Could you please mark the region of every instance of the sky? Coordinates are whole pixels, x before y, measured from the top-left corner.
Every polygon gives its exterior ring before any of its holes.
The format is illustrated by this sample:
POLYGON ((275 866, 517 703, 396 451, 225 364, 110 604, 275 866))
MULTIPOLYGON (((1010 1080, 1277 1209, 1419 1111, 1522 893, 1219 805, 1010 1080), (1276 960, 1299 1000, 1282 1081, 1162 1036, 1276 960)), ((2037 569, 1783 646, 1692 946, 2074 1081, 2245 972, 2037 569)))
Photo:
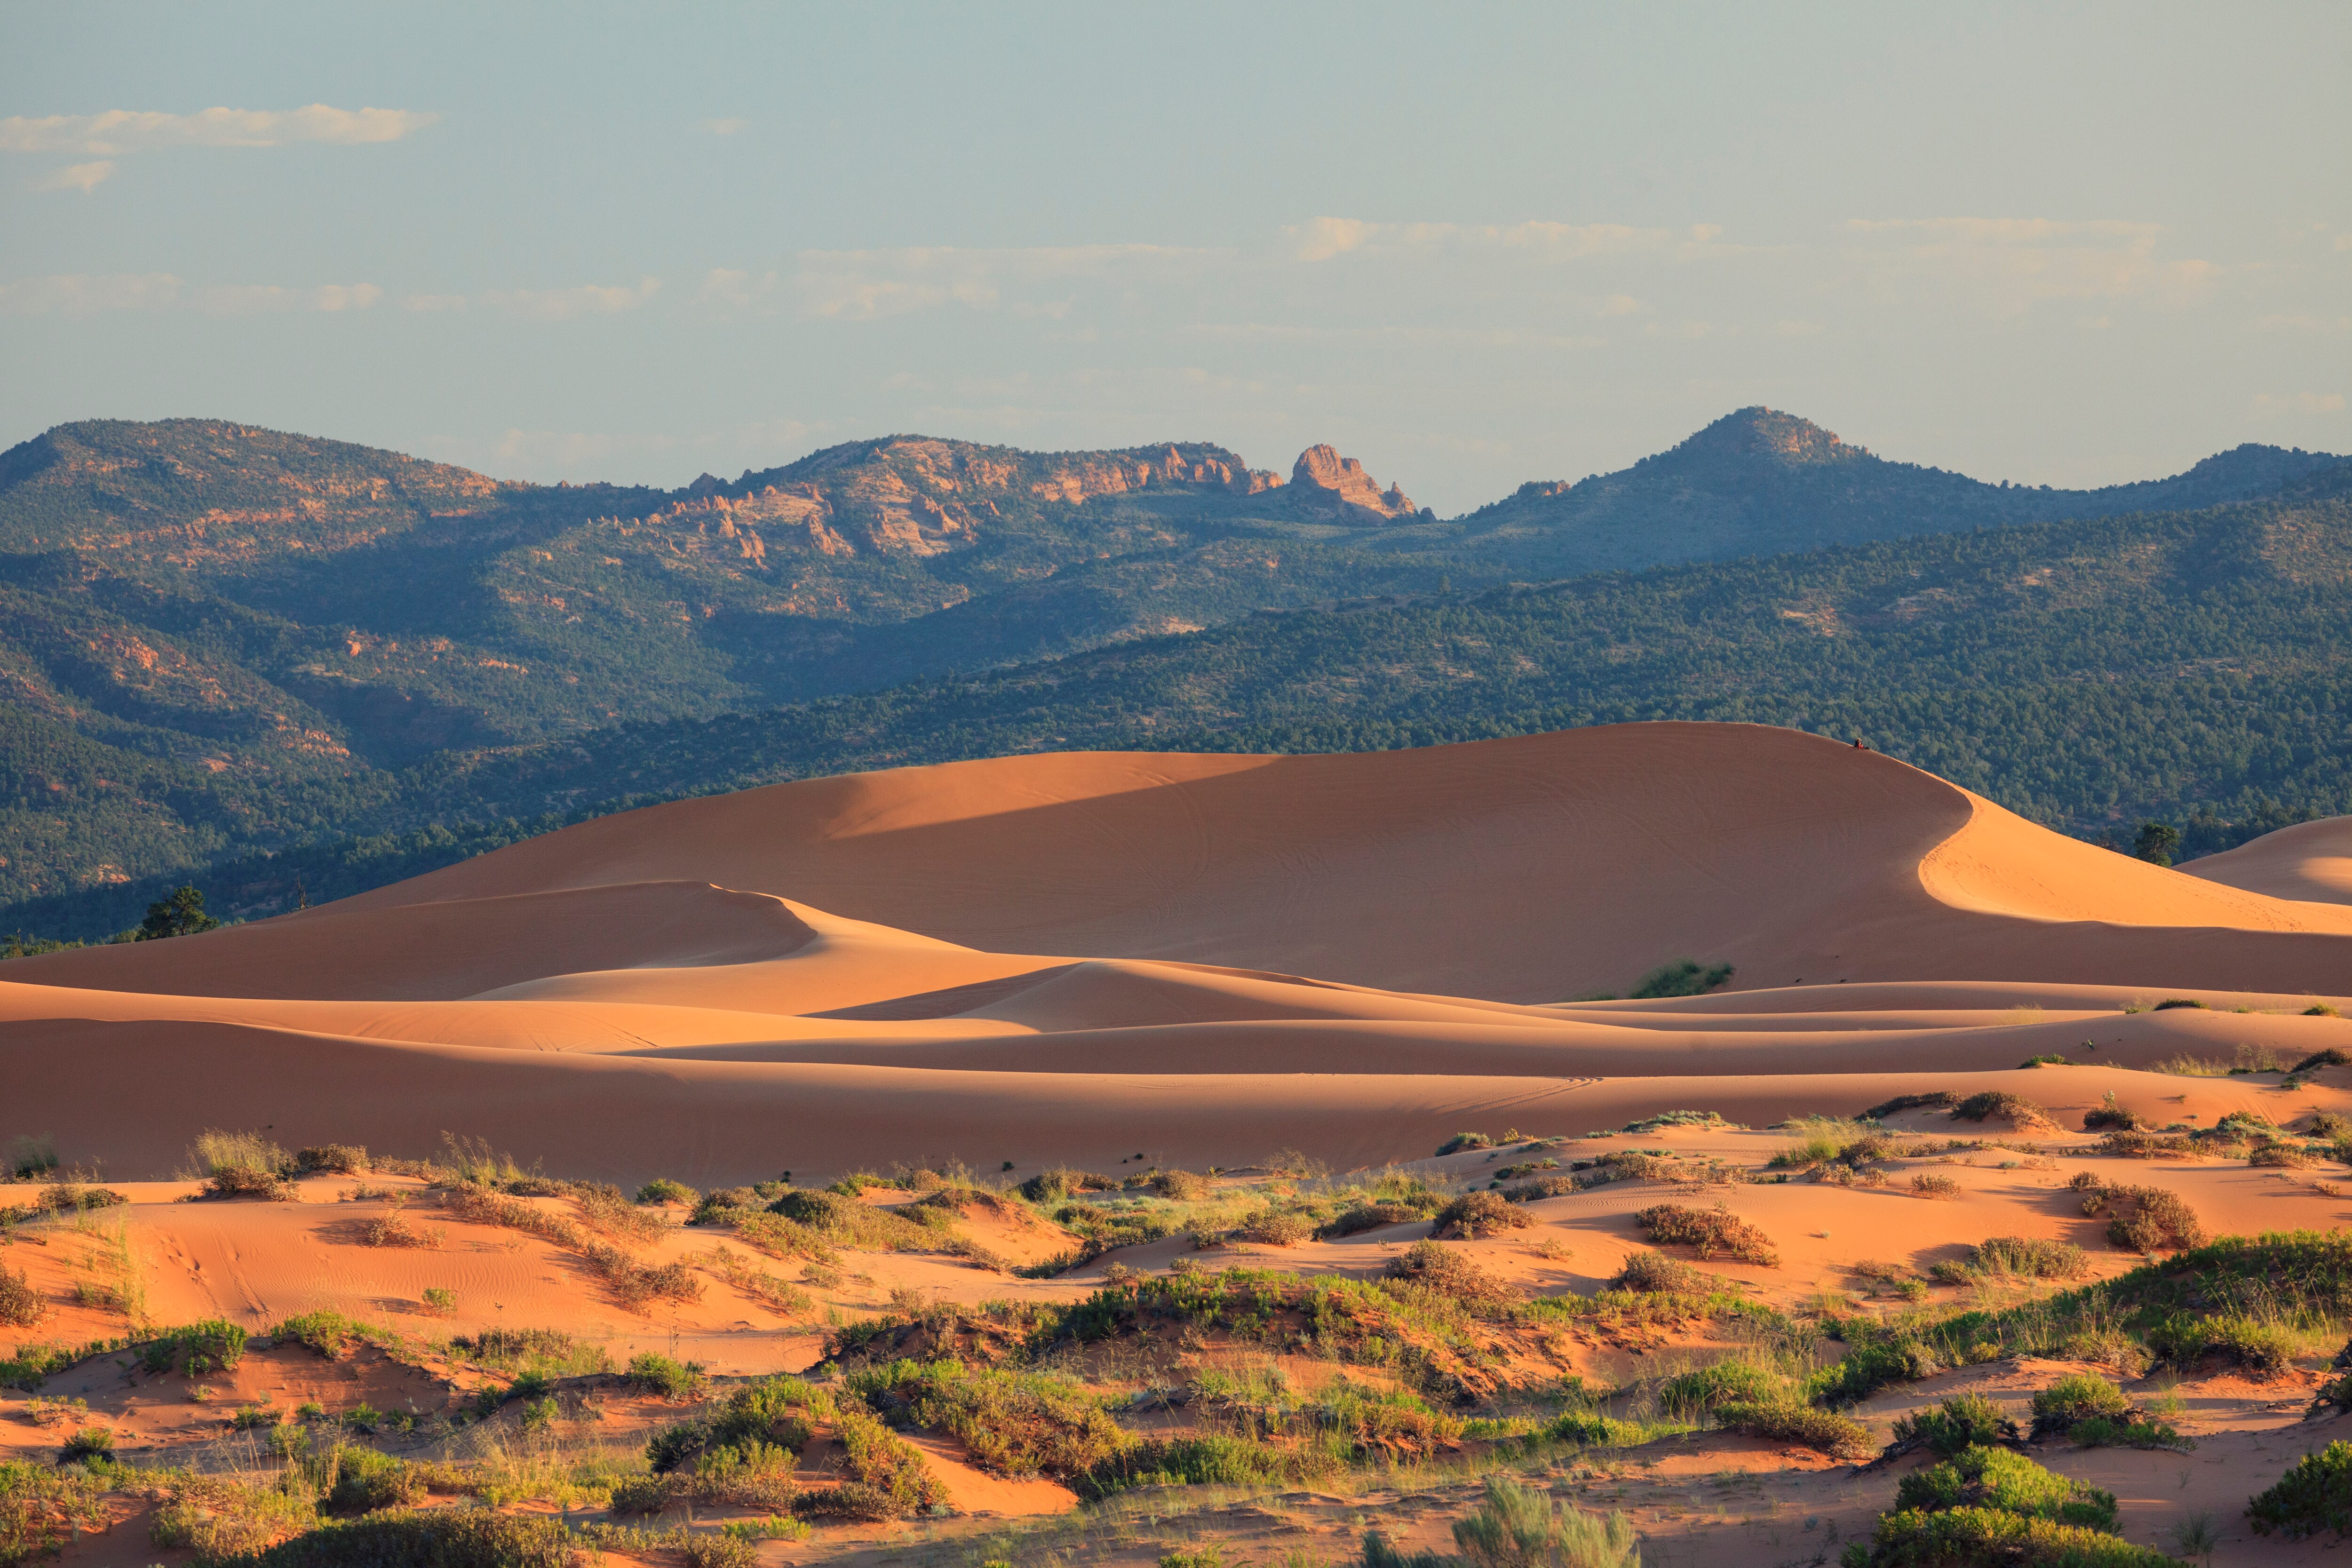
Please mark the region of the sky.
POLYGON ((1616 469, 1753 403, 1801 414, 1882 455, 2012 481, 2078 487, 2159 476, 2245 441, 2352 453, 2352 5, 136 5, 4 3, 0 32, 0 446, 79 417, 215 416, 404 450, 509 478, 684 484, 895 431, 1057 450, 1208 440, 1284 471, 1305 445, 1328 441, 1446 516, 1545 479, 1616 469))

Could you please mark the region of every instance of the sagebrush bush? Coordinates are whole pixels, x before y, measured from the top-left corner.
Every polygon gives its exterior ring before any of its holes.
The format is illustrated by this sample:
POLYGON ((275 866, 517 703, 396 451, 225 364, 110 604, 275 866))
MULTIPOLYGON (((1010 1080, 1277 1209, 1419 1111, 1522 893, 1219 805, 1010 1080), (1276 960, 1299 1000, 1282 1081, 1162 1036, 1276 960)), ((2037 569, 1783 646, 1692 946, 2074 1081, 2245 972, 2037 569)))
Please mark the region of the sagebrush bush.
POLYGON ((2007 1091, 1987 1090, 1962 1100, 1952 1110, 1953 1118, 1959 1120, 1982 1121, 1997 1117, 2009 1121, 2015 1126, 2046 1122, 2049 1119, 2046 1110, 2030 1100, 2007 1091))
POLYGON ((1867 1427, 1844 1416, 1788 1399, 1755 1403, 1733 1402, 1718 1405, 1713 1413, 1717 1423, 1726 1429, 1767 1440, 1791 1443, 1833 1458, 1862 1458, 1875 1452, 1876 1446, 1867 1427))
POLYGON ((2089 1271, 2088 1258, 2078 1246, 2063 1241, 2011 1237, 1992 1237, 1976 1246, 1974 1266, 1983 1273, 2021 1276, 2035 1279, 2067 1279, 2080 1277, 2089 1271))
POLYGON ((1921 1172, 1913 1173, 1909 1185, 1914 1194, 1927 1198, 1946 1199, 1958 1197, 1961 1190, 1960 1184, 1955 1178, 1940 1173, 1921 1172))
POLYGON ((637 1205, 648 1205, 677 1204, 693 1207, 700 1203, 700 1195, 695 1189, 668 1178, 657 1178, 644 1184, 635 1195, 637 1205))
POLYGON ((293 1156, 293 1167, 298 1173, 320 1173, 362 1174, 372 1169, 367 1149, 358 1145, 326 1144, 303 1148, 293 1156))
POLYGON ((1707 1211, 1675 1205, 1657 1205, 1635 1213, 1635 1223, 1649 1232, 1654 1243, 1691 1245, 1704 1260, 1722 1257, 1768 1267, 1778 1267, 1780 1258, 1763 1231, 1738 1218, 1724 1205, 1707 1211))
POLYGON ((1612 1289, 1648 1293, 1680 1294, 1702 1294, 1711 1287, 1707 1277, 1695 1266, 1654 1251, 1638 1250, 1629 1255, 1618 1274, 1610 1281, 1612 1289))
POLYGON ((0 1324, 19 1327, 29 1327, 38 1322, 48 1311, 47 1304, 31 1285, 26 1271, 0 1266, 0 1324))
POLYGON ((1463 1194, 1435 1212, 1432 1235, 1436 1237, 1477 1239, 1510 1229, 1531 1227, 1535 1223, 1533 1218, 1497 1193, 1483 1191, 1463 1194))
POLYGON ((1391 1258, 1384 1272, 1391 1278, 1410 1279, 1447 1297, 1471 1303, 1497 1303, 1510 1300, 1512 1293, 1501 1281, 1464 1257, 1431 1239, 1420 1241, 1391 1258))

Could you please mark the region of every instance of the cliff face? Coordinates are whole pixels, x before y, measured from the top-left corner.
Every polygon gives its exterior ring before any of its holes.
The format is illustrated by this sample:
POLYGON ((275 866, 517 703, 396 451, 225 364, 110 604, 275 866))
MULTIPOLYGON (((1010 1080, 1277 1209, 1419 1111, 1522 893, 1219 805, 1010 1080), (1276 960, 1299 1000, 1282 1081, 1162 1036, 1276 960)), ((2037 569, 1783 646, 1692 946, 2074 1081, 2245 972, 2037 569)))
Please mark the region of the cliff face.
POLYGON ((1373 514, 1360 521, 1389 520, 1414 512, 1417 509, 1395 483, 1382 492, 1357 459, 1343 457, 1328 444, 1309 447, 1297 458, 1292 474, 1292 505, 1302 513, 1321 512, 1342 517, 1352 511, 1373 514))
POLYGON ((1249 468, 1236 455, 1215 446, 1190 444, 1097 452, 1043 454, 923 437, 893 437, 831 447, 782 468, 745 475, 730 485, 707 476, 648 521, 745 539, 744 559, 762 560, 769 547, 836 557, 867 553, 924 557, 976 542, 992 531, 1046 509, 1076 507, 1097 499, 1155 490, 1245 498, 1281 484, 1278 475, 1249 468))

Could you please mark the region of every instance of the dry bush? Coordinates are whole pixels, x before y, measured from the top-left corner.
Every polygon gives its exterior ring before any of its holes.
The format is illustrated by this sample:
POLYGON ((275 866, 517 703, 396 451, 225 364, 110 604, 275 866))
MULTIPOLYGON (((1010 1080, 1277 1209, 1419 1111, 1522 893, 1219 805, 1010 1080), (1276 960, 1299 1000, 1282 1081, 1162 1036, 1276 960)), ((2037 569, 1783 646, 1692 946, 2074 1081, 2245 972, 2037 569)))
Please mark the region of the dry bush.
POLYGON ((1423 1240, 1390 1259, 1385 1272, 1390 1278, 1411 1280, 1445 1296, 1472 1303, 1498 1303, 1511 1300, 1511 1293, 1500 1280, 1465 1258, 1433 1241, 1423 1240))
POLYGON ((1864 1121, 1879 1121, 1887 1116, 1916 1109, 1948 1109, 1959 1103, 1959 1096, 1950 1091, 1935 1091, 1927 1093, 1897 1096, 1863 1111, 1858 1119, 1864 1121))
POLYGON ((1612 1289, 1648 1293, 1702 1294, 1710 1289, 1710 1279, 1695 1266, 1654 1251, 1643 1250, 1632 1253, 1611 1283, 1612 1289))
POLYGON ((1989 1090, 1966 1098, 1952 1109, 1954 1119, 1979 1121, 2000 1118, 2017 1127, 2053 1126, 2046 1110, 2030 1100, 2006 1091, 1989 1090))
POLYGON ((2083 1120, 2084 1131, 2137 1131, 2141 1124, 2137 1115, 2119 1104, 2115 1091, 2109 1090, 2105 1094, 2102 1104, 2086 1112, 2083 1120))
POLYGON ((1315 1227, 1310 1218, 1303 1214, 1265 1211, 1246 1218, 1234 1229, 1235 1239, 1264 1245, 1288 1247, 1311 1237, 1315 1227))
POLYGON ((1704 1260, 1722 1257, 1768 1267, 1779 1267, 1780 1258, 1765 1233, 1733 1215, 1726 1206, 1702 1210, 1674 1205, 1660 1205, 1637 1212, 1633 1218, 1657 1243, 1693 1245, 1704 1260))
POLYGON ((1476 1239, 1508 1230, 1533 1226, 1534 1219, 1496 1192, 1482 1191, 1464 1194, 1439 1209, 1433 1217, 1433 1237, 1476 1239))
POLYGON ((301 1148, 294 1156, 294 1169, 300 1173, 329 1173, 345 1174, 366 1173, 371 1168, 368 1153, 364 1146, 334 1144, 301 1148))
POLYGON ((1325 1224, 1317 1234, 1326 1239, 1349 1236, 1389 1226, 1416 1222, 1428 1217, 1428 1211, 1412 1205, 1382 1201, 1359 1202, 1325 1224))
POLYGON ((1914 1173, 1910 1182, 1910 1189, 1916 1195, 1936 1199, 1948 1199, 1957 1197, 1961 1193, 1961 1186, 1955 1178, 1939 1173, 1921 1172, 1914 1173))
POLYGON ((423 1228, 411 1225, 404 1215, 395 1212, 368 1221, 362 1229, 362 1242, 370 1247, 437 1249, 446 1244, 446 1227, 423 1228))
POLYGON ((2145 1186, 2117 1186, 2099 1189, 2084 1203, 2086 1215, 2109 1210, 2108 1238, 2119 1247, 2148 1255, 2162 1250, 2184 1250, 2202 1244, 2207 1235, 2200 1220, 2187 1202, 2168 1189, 2145 1186))
POLYGON ((1208 1194, 1210 1184, 1207 1178, 1193 1173, 1179 1170, 1165 1170, 1153 1173, 1149 1182, 1150 1188, 1160 1196, 1175 1201, 1196 1201, 1208 1194))
POLYGON ((29 1327, 38 1322, 48 1311, 47 1304, 31 1286, 26 1272, 0 1267, 0 1323, 16 1327, 29 1327))
POLYGON ((2089 1271, 2088 1258, 2080 1247, 2066 1242, 2016 1237, 1993 1237, 1977 1245, 1974 1265, 1982 1273, 2015 1275, 2037 1279, 2068 1279, 2080 1277, 2089 1271))

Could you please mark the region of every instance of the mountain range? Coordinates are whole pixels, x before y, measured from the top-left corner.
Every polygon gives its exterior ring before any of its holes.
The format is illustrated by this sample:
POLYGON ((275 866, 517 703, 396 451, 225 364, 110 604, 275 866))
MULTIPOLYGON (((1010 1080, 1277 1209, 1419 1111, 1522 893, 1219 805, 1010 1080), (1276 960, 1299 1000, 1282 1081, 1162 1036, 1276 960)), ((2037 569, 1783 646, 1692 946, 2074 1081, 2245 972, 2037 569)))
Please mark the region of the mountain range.
MULTIPOLYGON (((1309 447, 1283 476, 1204 443, 1049 455, 909 436, 850 443, 726 482, 707 475, 682 489, 511 483, 385 451, 207 420, 69 424, 0 455, 0 903, 39 929, 94 929, 158 882, 226 861, 254 866, 294 845, 421 835, 401 868, 521 831, 497 819, 573 815, 608 798, 683 793, 822 765, 803 747, 720 765, 708 738, 886 708, 911 723, 921 700, 856 695, 978 679, 995 690, 1051 689, 1100 669, 1167 668, 1277 633, 1252 615, 1292 611, 1279 637, 1348 606, 1439 617, 1534 579, 1590 581, 1602 596, 1688 591, 1593 574, 1770 555, 1825 560, 1841 548, 2283 499, 2327 514, 2338 458, 2243 446, 2171 478, 2083 492, 2001 485, 1879 458, 1799 418, 1752 407, 1615 475, 1533 485, 1458 519, 1440 519, 1328 447, 1309 447), (673 763, 632 773, 617 760, 667 742, 673 763)), ((1309 684, 1081 724, 1063 715, 990 731, 950 712, 837 757, 977 754, 1082 731, 1085 744, 1214 744, 1280 709, 1291 727, 1429 704, 1418 674, 1383 684, 1363 670, 1346 692, 1309 684)), ((1522 728, 1528 704, 1495 706, 1491 684, 1454 720, 1522 728)), ((1422 672, 1446 638, 1401 637, 1389 667, 1422 672)), ((2074 823, 2092 814, 2053 796, 2042 815, 2074 823)), ((1546 710, 1593 706, 1562 688, 1546 710)), ((1587 695, 1608 684, 1598 666, 1577 677, 1587 695)), ((265 876, 257 909, 289 891, 265 876)))

